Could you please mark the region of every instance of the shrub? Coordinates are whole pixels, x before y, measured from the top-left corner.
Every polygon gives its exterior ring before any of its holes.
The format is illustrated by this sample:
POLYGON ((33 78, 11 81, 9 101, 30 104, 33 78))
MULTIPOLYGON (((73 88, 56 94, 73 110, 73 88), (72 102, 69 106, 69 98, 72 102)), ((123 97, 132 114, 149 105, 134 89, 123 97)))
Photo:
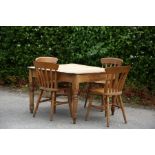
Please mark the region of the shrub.
POLYGON ((131 64, 132 68, 130 73, 128 82, 133 83, 137 86, 144 86, 150 89, 151 91, 155 89, 155 27, 91 27, 81 27, 74 26, 70 27, 0 27, 0 44, 1 42, 0 51, 0 79, 8 83, 11 82, 15 82, 15 79, 27 79, 28 73, 27 65, 30 66, 35 58, 39 56, 55 56, 59 58, 59 63, 78 63, 90 65, 100 66, 100 58, 113 56, 114 57, 119 57, 123 59, 125 63, 123 64, 131 64))

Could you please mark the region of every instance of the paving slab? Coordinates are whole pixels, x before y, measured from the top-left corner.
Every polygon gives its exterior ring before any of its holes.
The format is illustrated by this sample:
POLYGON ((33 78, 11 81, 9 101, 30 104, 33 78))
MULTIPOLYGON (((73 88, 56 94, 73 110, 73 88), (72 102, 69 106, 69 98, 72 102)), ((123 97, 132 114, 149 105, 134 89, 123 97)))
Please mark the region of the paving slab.
POLYGON ((28 93, 24 93, 20 91, 14 91, 11 89, 3 87, 0 87, 0 129, 155 129, 155 110, 153 109, 134 108, 130 107, 126 107, 126 112, 128 123, 124 125, 124 123, 121 111, 122 110, 116 109, 115 115, 110 117, 110 127, 108 128, 106 126, 106 120, 104 116, 104 112, 101 112, 94 110, 90 113, 89 121, 85 121, 84 118, 86 111, 83 107, 84 103, 84 100, 79 100, 78 111, 78 116, 76 124, 72 124, 72 119, 70 118, 69 109, 68 105, 62 105, 57 107, 57 112, 54 116, 53 121, 49 121, 49 114, 50 102, 45 102, 41 104, 35 118, 34 119, 29 111, 29 100, 28 93))

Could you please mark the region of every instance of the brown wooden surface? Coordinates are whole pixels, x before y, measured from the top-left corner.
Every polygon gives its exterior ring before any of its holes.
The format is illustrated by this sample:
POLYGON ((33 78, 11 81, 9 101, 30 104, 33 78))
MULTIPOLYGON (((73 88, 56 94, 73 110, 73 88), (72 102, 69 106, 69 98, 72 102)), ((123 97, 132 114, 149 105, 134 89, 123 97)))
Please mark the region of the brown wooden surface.
MULTIPOLYGON (((76 123, 77 113, 78 100, 79 84, 85 82, 92 82, 100 80, 104 78, 105 70, 104 68, 88 66, 84 65, 74 64, 65 64, 63 65, 59 65, 59 67, 57 76, 58 78, 58 82, 70 82, 72 85, 72 113, 73 123, 76 123)), ((34 106, 34 79, 36 76, 36 74, 34 66, 30 66, 29 68, 28 66, 29 72, 29 88, 30 108, 30 112, 33 112, 34 106)))
POLYGON ((101 58, 101 61, 102 67, 108 68, 106 67, 112 67, 121 66, 123 64, 123 60, 119 58, 107 57, 109 58, 101 58))
POLYGON ((55 63, 56 64, 58 60, 58 58, 54 57, 39 57, 35 59, 35 61, 40 62, 48 62, 55 63))
POLYGON ((104 87, 98 88, 91 88, 88 93, 89 93, 89 98, 88 96, 89 102, 89 104, 87 109, 86 118, 85 118, 87 121, 91 108, 95 108, 103 110, 104 108, 105 110, 105 114, 107 123, 107 127, 109 127, 110 113, 110 107, 111 105, 113 109, 116 105, 116 107, 120 107, 122 111, 125 123, 127 123, 124 107, 121 95, 122 95, 122 90, 129 71, 130 70, 130 66, 123 66, 119 67, 116 67, 106 68, 105 81, 104 87), (93 105, 92 102, 92 95, 99 95, 103 97, 102 103, 104 100, 104 105, 103 103, 101 104, 102 106, 93 105), (112 103, 110 103, 110 98, 112 98, 112 103), (118 102, 115 101, 118 100, 118 102))
MULTIPOLYGON (((112 67, 121 66, 123 62, 123 60, 119 58, 108 57, 106 58, 102 58, 100 59, 102 66, 102 67, 107 68, 108 67, 112 67)), ((89 89, 93 86, 93 84, 89 84, 88 88, 86 89, 88 89, 86 93, 86 97, 84 107, 85 108, 87 104, 88 97, 88 93, 89 89)), ((100 81, 95 81, 94 83, 99 85, 104 86, 105 82, 104 80, 100 81)), ((112 108, 113 114, 115 109, 114 108, 113 109, 112 108)))
MULTIPOLYGON (((59 90, 56 95, 56 96, 60 95, 58 96, 67 96, 68 100, 64 102, 61 103, 63 104, 68 104, 69 102, 70 111, 71 113, 71 101, 70 97, 71 99, 71 93, 70 95, 71 91, 70 84, 68 83, 61 83, 61 91, 59 86, 59 90)), ((58 60, 58 58, 56 57, 48 57, 42 56, 44 57, 38 57, 34 60, 37 62, 41 62, 52 63, 57 64, 58 60)), ((56 99, 56 103, 57 103, 54 108, 54 112, 56 113, 56 105, 60 105, 62 104, 58 104, 61 102, 58 103, 56 99)), ((48 92, 49 89, 46 88, 48 92)))
POLYGON ((57 72, 59 65, 54 63, 49 62, 35 61, 34 62, 36 77, 40 91, 41 91, 39 96, 33 113, 33 117, 35 117, 37 111, 40 103, 41 103, 42 96, 44 91, 49 91, 51 94, 51 103, 50 120, 54 119, 53 118, 53 114, 55 110, 56 104, 56 92, 58 91, 57 80, 57 72))

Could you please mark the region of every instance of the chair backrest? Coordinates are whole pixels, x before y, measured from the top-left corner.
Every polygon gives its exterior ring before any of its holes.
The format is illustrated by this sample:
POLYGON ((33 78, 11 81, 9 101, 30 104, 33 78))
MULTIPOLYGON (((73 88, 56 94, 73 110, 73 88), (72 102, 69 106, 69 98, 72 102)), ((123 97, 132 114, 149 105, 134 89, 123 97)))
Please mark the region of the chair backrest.
POLYGON ((36 75, 39 86, 39 87, 48 88, 57 88, 57 72, 59 65, 57 64, 46 62, 39 62, 35 61, 33 62, 36 70, 36 75))
POLYGON ((131 67, 129 66, 122 66, 118 67, 114 67, 108 68, 105 69, 106 73, 106 78, 104 88, 105 93, 114 94, 121 93, 125 83, 125 81, 127 77, 129 71, 131 67))
POLYGON ((115 58, 109 57, 107 58, 101 58, 101 61, 102 67, 108 68, 106 67, 112 67, 121 66, 123 62, 123 60, 119 58, 115 58))
POLYGON ((35 61, 40 62, 48 62, 56 64, 58 60, 58 58, 54 57, 39 57, 35 59, 35 61))

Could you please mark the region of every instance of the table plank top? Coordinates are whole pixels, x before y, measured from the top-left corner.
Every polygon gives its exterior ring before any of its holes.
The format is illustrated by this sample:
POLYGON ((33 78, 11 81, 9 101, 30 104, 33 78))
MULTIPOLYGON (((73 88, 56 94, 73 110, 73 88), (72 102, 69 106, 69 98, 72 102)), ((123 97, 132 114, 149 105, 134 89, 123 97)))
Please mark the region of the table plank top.
MULTIPOLYGON (((90 66, 78 64, 60 64, 59 67, 58 72, 73 74, 80 74, 95 73, 104 73, 105 71, 105 69, 100 67, 90 66)), ((27 68, 34 69, 34 66, 31 66, 27 68)))

